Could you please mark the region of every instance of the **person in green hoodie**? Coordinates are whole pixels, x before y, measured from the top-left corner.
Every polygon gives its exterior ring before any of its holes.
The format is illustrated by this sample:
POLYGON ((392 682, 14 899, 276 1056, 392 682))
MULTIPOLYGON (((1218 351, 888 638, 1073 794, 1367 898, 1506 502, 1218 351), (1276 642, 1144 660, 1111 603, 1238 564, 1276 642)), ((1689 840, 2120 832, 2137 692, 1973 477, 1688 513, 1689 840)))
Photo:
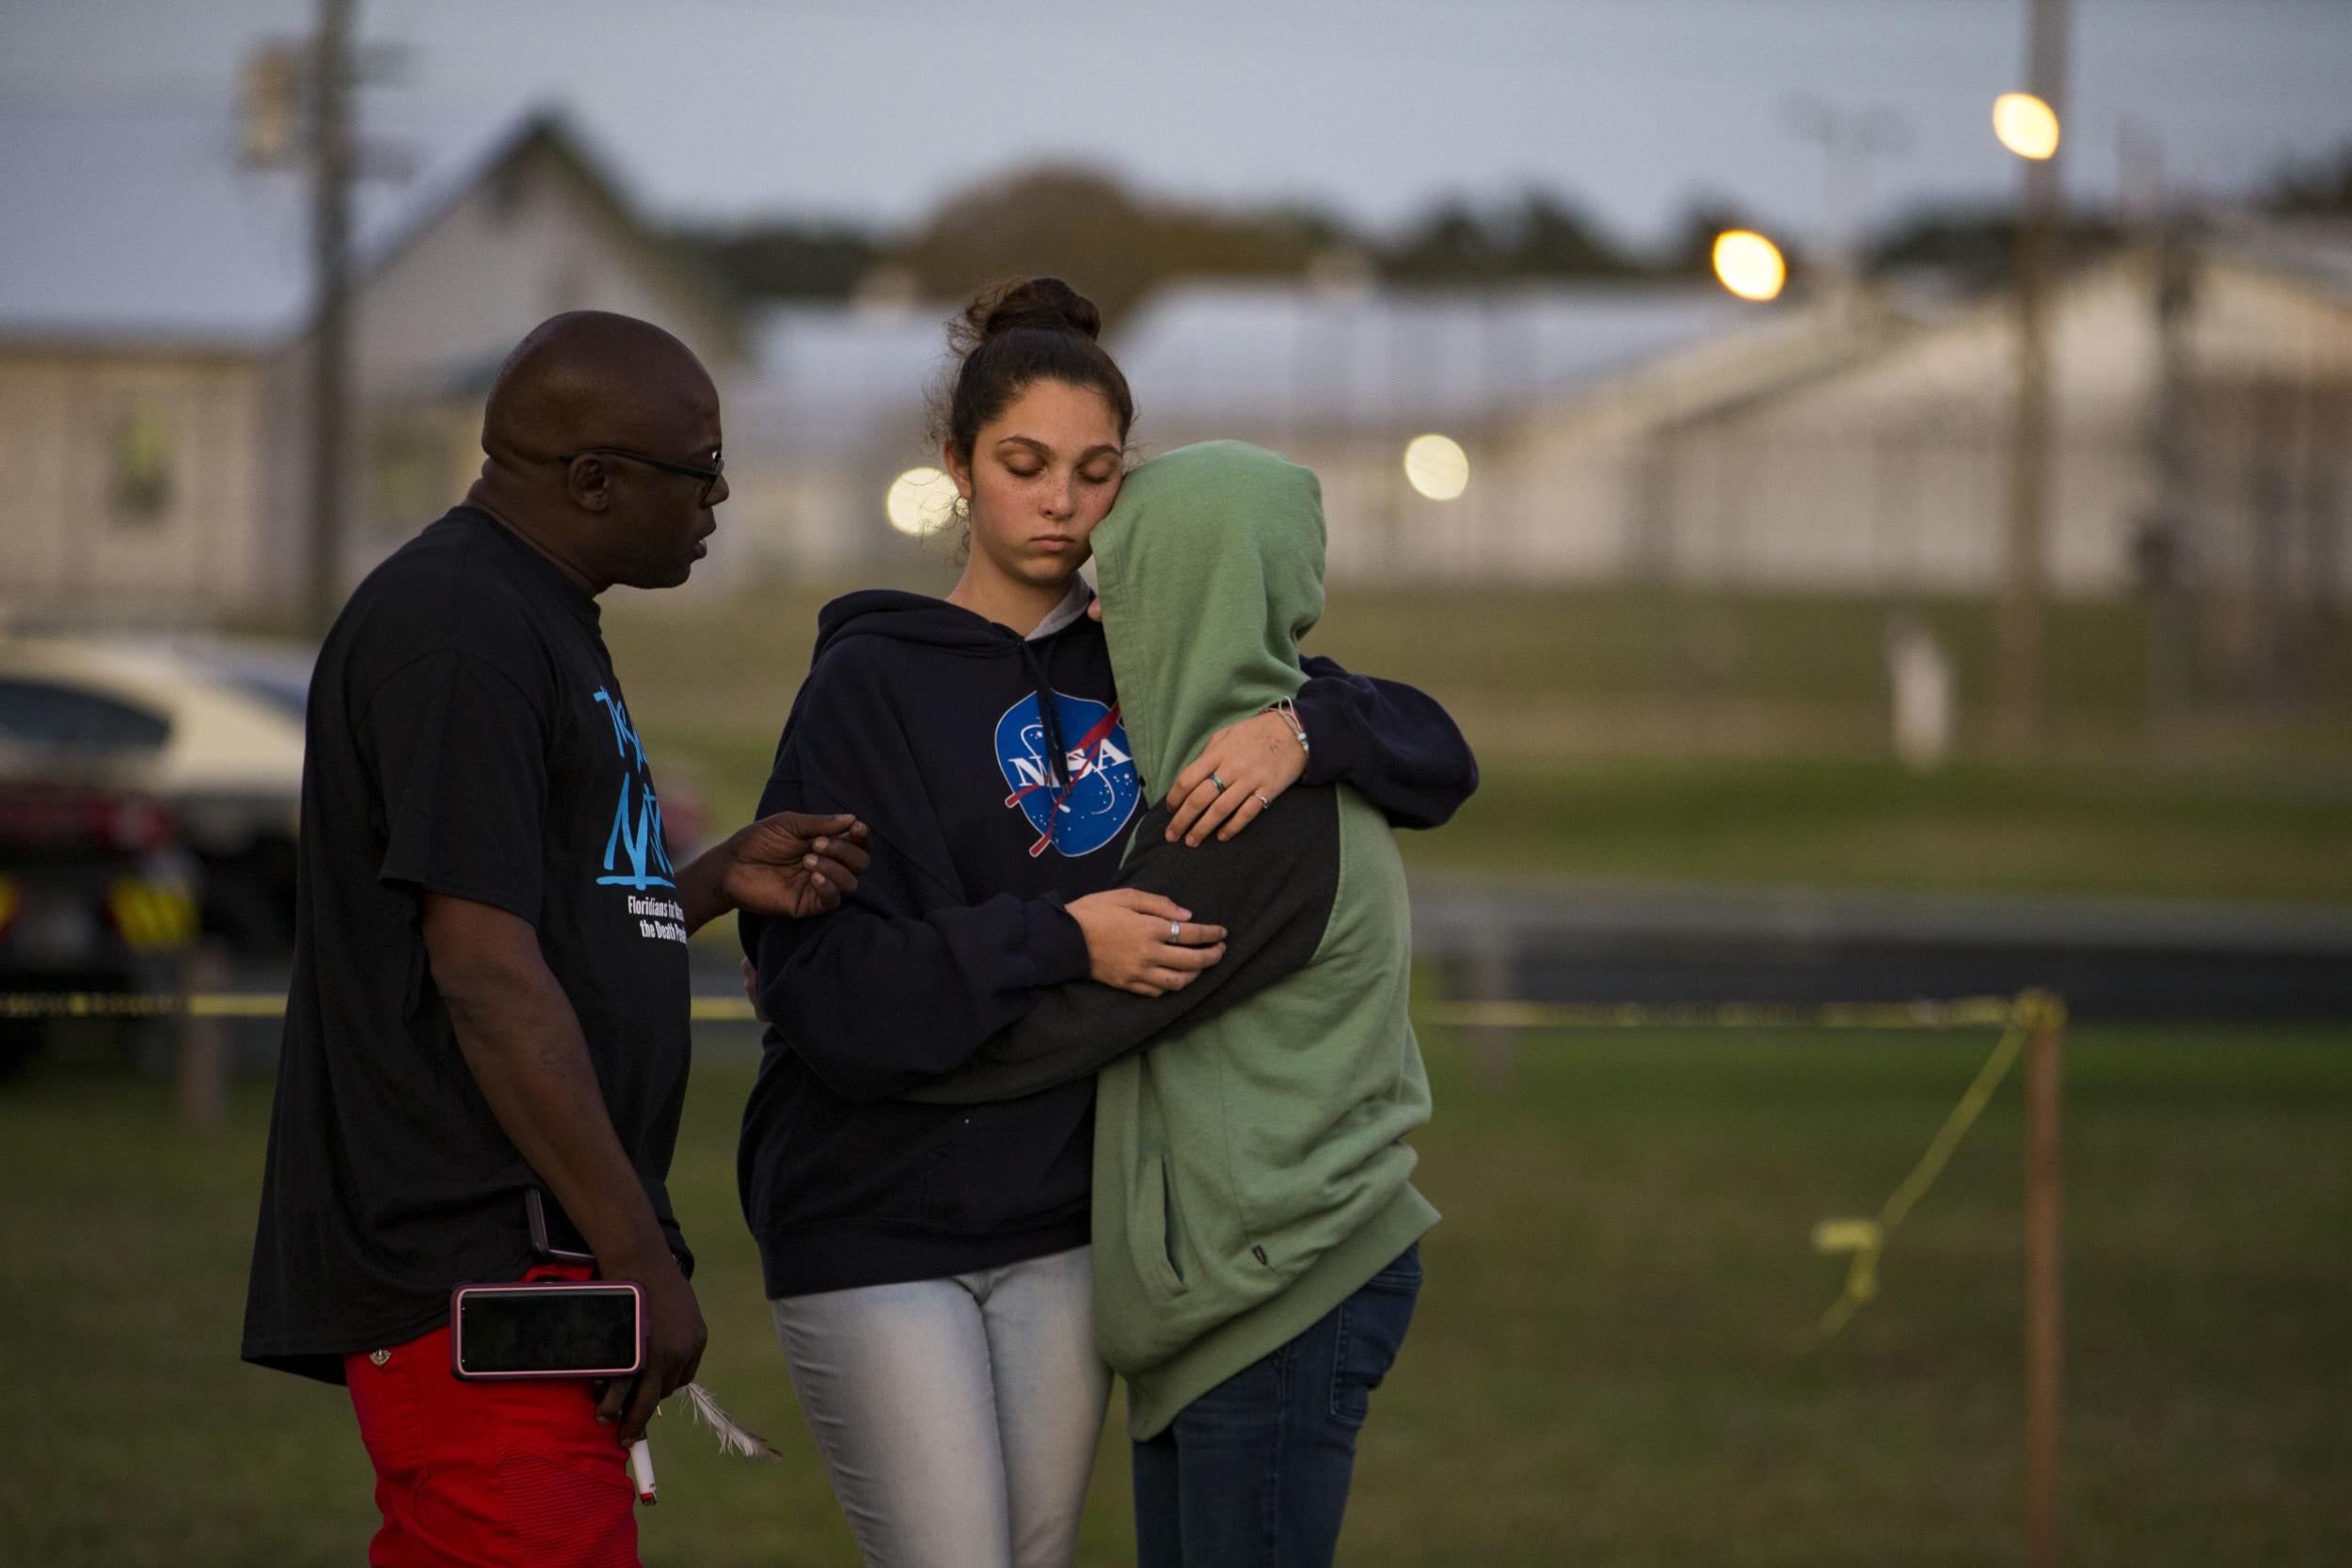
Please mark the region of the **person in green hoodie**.
MULTIPOLYGON (((908 1096, 944 1104, 1005 1101, 1098 1072, 1092 1234, 1096 1348, 1126 1380, 1141 1568, 1329 1563, 1337 1545, 1359 1429, 1407 1329, 1421 1278, 1417 1242, 1438 1216, 1409 1181, 1418 1156, 1404 1139, 1429 1119, 1431 1097, 1407 1013, 1410 946, 1406 884, 1391 830, 1380 814, 1345 785, 1296 786, 1261 807, 1247 845, 1169 843, 1150 818, 1134 836, 1120 881, 1220 915, 1228 929, 1227 958, 1185 990, 1150 998, 1080 981, 1054 989, 961 1069, 908 1096)), ((1218 728, 1291 697, 1302 682, 1298 644, 1323 610, 1324 522, 1314 474, 1258 447, 1217 441, 1173 451, 1136 467, 1093 538, 1102 618, 1146 799, 1155 798, 1218 728)))

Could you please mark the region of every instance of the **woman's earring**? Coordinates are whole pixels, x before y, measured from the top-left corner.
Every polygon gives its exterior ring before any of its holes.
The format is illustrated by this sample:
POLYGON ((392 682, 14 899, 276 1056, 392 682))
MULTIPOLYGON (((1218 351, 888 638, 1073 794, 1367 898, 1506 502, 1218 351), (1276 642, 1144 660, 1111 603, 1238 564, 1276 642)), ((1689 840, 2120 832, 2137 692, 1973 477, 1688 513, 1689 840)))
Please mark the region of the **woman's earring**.
POLYGON ((968 518, 970 508, 969 499, 960 494, 952 504, 952 513, 959 519, 968 518))

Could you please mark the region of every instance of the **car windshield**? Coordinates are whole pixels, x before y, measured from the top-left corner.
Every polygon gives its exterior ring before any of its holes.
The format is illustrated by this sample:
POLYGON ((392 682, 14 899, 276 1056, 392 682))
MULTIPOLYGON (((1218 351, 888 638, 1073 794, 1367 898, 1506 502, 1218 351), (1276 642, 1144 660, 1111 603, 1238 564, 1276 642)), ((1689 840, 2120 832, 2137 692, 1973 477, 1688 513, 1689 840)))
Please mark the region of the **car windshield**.
POLYGON ((304 720, 307 702, 308 673, 301 671, 266 671, 240 669, 222 671, 222 677, 236 689, 262 701, 297 721, 304 720))
POLYGON ((104 752, 148 751, 162 747, 171 734, 168 719, 145 709, 70 685, 15 677, 0 679, 0 739, 16 747, 46 751, 56 749, 104 752))

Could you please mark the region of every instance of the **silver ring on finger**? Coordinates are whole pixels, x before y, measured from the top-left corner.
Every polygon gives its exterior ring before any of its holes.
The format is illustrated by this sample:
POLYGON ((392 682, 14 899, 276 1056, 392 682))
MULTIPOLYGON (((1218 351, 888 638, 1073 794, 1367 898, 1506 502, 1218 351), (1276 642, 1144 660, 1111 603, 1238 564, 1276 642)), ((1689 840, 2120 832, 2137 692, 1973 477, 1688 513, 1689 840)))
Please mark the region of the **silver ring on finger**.
POLYGON ((1271 800, 1262 792, 1253 792, 1253 797, 1260 804, 1263 809, 1270 809, 1271 800))
POLYGON ((1228 784, 1219 774, 1213 772, 1210 776, 1210 782, 1220 795, 1228 787, 1228 784))
POLYGON ((1171 943, 1180 942, 1182 933, 1181 923, 1171 920, 1169 940, 1171 943))

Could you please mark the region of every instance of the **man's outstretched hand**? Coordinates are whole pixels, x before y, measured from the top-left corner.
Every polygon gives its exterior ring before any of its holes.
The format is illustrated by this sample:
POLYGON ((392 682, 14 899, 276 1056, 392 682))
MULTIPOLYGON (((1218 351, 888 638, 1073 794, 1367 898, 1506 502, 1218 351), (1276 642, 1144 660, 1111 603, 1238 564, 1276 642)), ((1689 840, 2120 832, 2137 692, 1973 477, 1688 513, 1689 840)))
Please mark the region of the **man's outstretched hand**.
POLYGON ((869 864, 867 828, 850 815, 818 816, 787 812, 757 820, 729 841, 735 852, 721 888, 730 907, 768 915, 800 918, 832 910, 856 889, 858 877, 869 864))
POLYGON ((691 929, 729 910, 739 909, 769 916, 802 918, 830 911, 856 890, 859 876, 869 864, 868 830, 851 815, 819 816, 787 811, 758 820, 700 857, 680 879, 681 899, 691 929))

